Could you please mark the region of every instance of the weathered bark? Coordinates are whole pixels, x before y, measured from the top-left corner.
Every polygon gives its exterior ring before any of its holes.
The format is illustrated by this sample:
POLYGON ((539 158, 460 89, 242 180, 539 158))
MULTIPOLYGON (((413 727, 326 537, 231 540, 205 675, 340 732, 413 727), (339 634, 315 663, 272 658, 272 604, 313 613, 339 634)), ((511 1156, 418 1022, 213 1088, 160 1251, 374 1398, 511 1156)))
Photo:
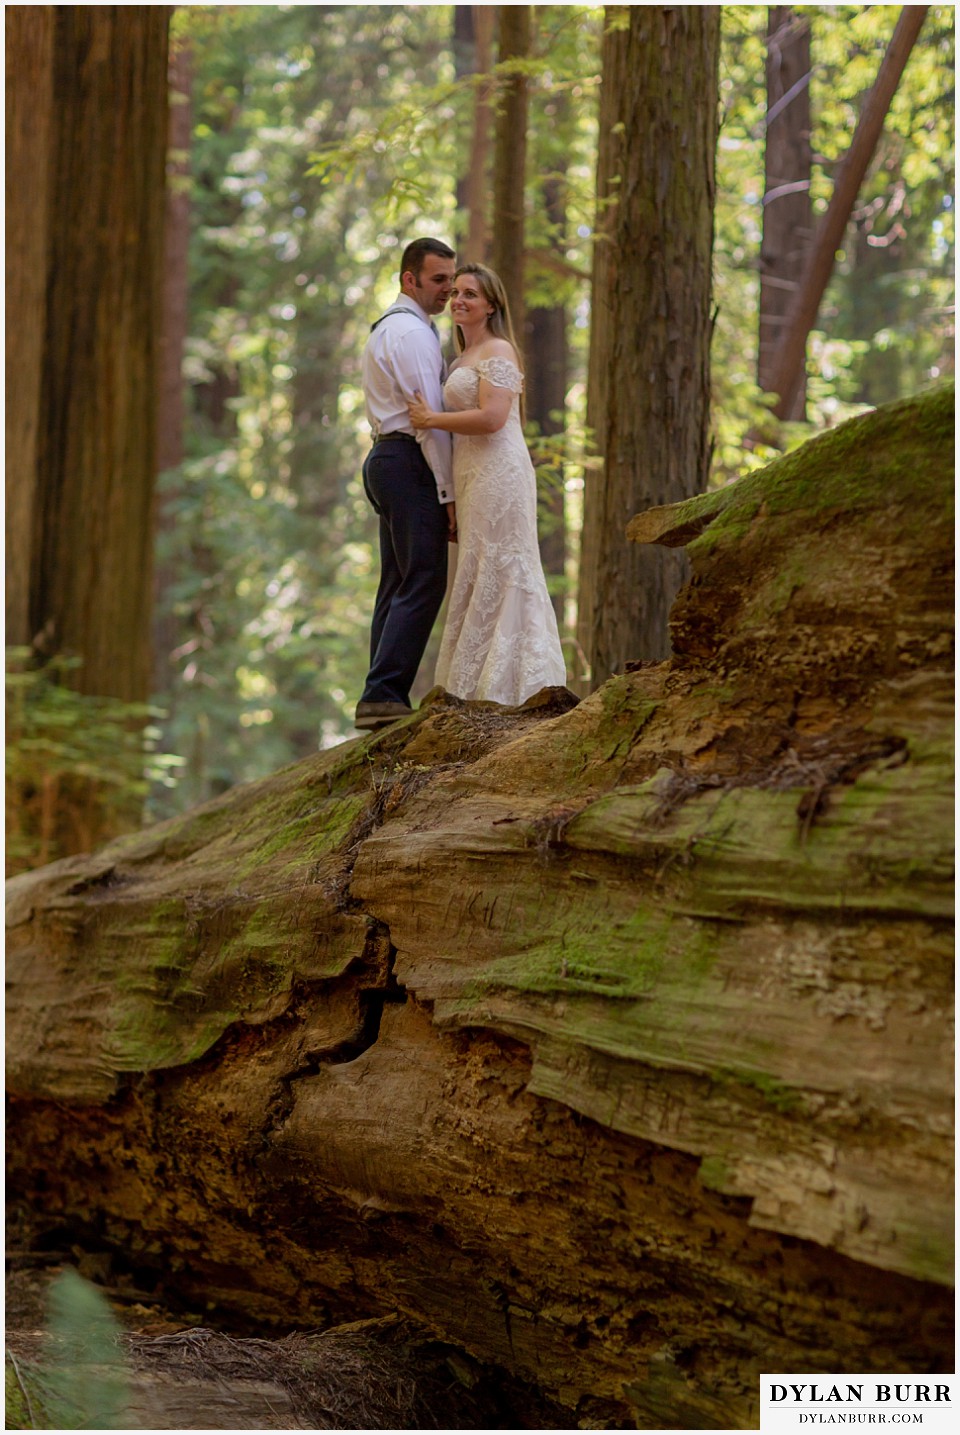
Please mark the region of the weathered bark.
MULTIPOLYGON (((525 321, 524 274, 525 242, 525 194, 528 102, 528 80, 519 71, 503 79, 495 130, 494 151, 491 265, 502 281, 508 298, 516 337, 522 338, 525 321)), ((500 65, 512 61, 523 62, 529 57, 531 30, 531 7, 527 5, 498 6, 499 42, 498 61, 500 65)))
POLYGON ((814 236, 802 281, 784 321, 780 343, 769 373, 769 389, 780 397, 772 412, 782 420, 792 412, 803 372, 807 337, 814 325, 856 197, 881 134, 885 117, 929 8, 925 6, 904 6, 874 85, 867 98, 847 154, 837 172, 831 200, 814 236))
MULTIPOLYGON (((67 658, 49 671, 84 695, 143 703, 149 696, 152 522, 157 365, 156 352, 163 197, 167 6, 12 6, 7 16, 8 66, 7 282, 8 388, 7 401, 8 641, 32 649, 35 659, 67 658)), ((54 733, 39 782, 29 760, 19 762, 8 786, 8 810, 23 834, 39 823, 41 839, 61 851, 89 850, 83 832, 100 841, 139 822, 137 752, 131 770, 113 762, 111 782, 102 777, 104 747, 129 714, 105 720, 101 704, 90 703, 89 720, 60 742, 54 733)), ((16 733, 18 757, 37 752, 38 726, 31 715, 16 733)), ((23 843, 16 861, 30 860, 23 843)))
POLYGON ((8 883, 8 1083, 12 1098, 11 1187, 145 1259, 176 1255, 175 1288, 287 1326, 399 1309, 478 1357, 538 1383, 581 1421, 693 1428, 754 1426, 760 1370, 928 1371, 952 1368, 952 802, 952 599, 953 387, 850 422, 758 473, 657 516, 660 538, 691 535, 694 576, 672 610, 673 659, 620 676, 574 708, 562 691, 515 712, 438 695, 412 718, 239 789, 182 818, 8 883))
MULTIPOLYGON (((758 385, 763 391, 770 391, 772 367, 785 317, 802 276, 813 230, 810 189, 812 165, 810 98, 811 57, 809 20, 790 6, 774 6, 768 12, 766 76, 767 102, 765 150, 765 189, 763 203, 763 234, 761 243, 758 360, 758 385)), ((803 374, 788 416, 795 421, 805 419, 806 382, 803 374)))
POLYGON ((182 368, 184 347, 188 331, 188 259, 190 232, 190 207, 189 186, 192 127, 192 57, 189 44, 182 39, 170 52, 169 84, 170 96, 168 134, 162 320, 160 338, 160 368, 157 460, 159 472, 176 467, 183 459, 184 387, 182 368))
POLYGON ((488 164, 493 123, 492 94, 493 39, 495 30, 496 7, 487 5, 477 6, 457 5, 454 11, 458 38, 457 51, 458 74, 472 73, 486 78, 478 81, 474 96, 470 146, 466 172, 457 185, 457 207, 467 215, 467 232, 457 258, 464 262, 487 262, 489 242, 488 194, 489 190, 488 164))
POLYGON ((718 103, 719 10, 715 7, 614 7, 609 7, 604 43, 597 187, 598 215, 594 261, 587 417, 597 455, 586 475, 581 556, 578 638, 597 685, 630 660, 662 658, 669 652, 667 613, 686 570, 682 555, 631 549, 623 537, 629 517, 646 506, 683 499, 706 487, 709 463, 709 371, 711 266, 718 103))
MULTIPOLYGON (((184 399, 183 356, 188 330, 188 257, 190 234, 190 207, 189 184, 192 125, 192 58, 189 45, 183 40, 171 51, 169 79, 170 95, 160 368, 157 456, 159 473, 178 467, 184 456, 184 399)), ((170 654, 178 643, 179 625, 164 596, 176 578, 171 566, 158 562, 155 569, 153 640, 153 692, 165 693, 171 682, 170 654)), ((159 502, 154 528, 158 535, 169 528, 173 520, 159 502)))
MULTIPOLYGON (((30 588, 30 626, 44 653, 71 653, 82 657, 75 684, 85 693, 143 702, 149 694, 152 524, 167 109, 167 7, 56 6, 53 65, 54 115, 48 161, 53 202, 49 206, 46 310, 21 316, 25 324, 45 320, 30 588)), ((16 202, 30 205, 31 189, 16 202)))
POLYGON ((16 6, 5 9, 6 53, 6 240, 5 263, 6 305, 5 337, 6 371, 5 486, 6 532, 6 643, 28 647, 33 637, 29 611, 30 557, 33 530, 37 519, 37 457, 44 326, 50 186, 49 154, 53 117, 54 6, 16 6))

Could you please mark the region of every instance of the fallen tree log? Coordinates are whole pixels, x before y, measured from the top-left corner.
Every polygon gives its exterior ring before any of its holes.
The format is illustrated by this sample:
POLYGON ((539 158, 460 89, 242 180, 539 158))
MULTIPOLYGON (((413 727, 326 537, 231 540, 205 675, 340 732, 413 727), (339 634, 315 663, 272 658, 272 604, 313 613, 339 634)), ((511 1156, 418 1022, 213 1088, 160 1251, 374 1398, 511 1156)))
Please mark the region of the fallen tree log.
POLYGON ((674 658, 617 676, 581 704, 557 689, 515 711, 435 693, 412 718, 308 760, 175 820, 8 882, 8 1078, 13 1114, 9 1177, 15 1189, 166 1270, 178 1290, 288 1328, 395 1311, 548 1392, 582 1424, 736 1428, 756 1425, 759 1372, 952 1370, 952 596, 953 388, 858 418, 726 489, 660 512, 652 536, 689 535, 693 575, 671 614, 674 658))

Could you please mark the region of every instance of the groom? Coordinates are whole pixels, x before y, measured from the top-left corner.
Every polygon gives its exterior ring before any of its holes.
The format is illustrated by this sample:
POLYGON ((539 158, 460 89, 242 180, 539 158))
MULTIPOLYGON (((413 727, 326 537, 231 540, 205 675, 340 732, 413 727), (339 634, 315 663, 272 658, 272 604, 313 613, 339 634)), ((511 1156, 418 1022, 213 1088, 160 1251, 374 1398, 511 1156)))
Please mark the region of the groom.
POLYGON ((407 245, 401 258, 400 295, 373 327, 362 357, 362 385, 374 444, 363 465, 364 489, 380 521, 381 576, 372 620, 369 675, 354 718, 357 729, 375 729, 411 712, 409 693, 446 590, 447 542, 456 540, 451 436, 437 429, 414 432, 406 407, 418 388, 429 408, 442 409, 443 362, 440 341, 432 316, 443 312, 449 297, 455 269, 455 251, 437 238, 421 238, 407 245))

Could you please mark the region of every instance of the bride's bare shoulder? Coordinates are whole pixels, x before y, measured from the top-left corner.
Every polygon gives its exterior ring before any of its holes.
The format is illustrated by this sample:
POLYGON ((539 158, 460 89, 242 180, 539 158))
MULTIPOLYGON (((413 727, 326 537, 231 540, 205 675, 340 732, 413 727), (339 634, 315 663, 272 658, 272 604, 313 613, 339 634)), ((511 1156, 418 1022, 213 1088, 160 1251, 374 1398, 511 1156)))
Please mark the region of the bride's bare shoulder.
POLYGON ((480 357, 484 359, 501 358, 510 362, 519 369, 521 368, 518 356, 512 344, 506 339, 497 337, 492 337, 484 341, 480 357))

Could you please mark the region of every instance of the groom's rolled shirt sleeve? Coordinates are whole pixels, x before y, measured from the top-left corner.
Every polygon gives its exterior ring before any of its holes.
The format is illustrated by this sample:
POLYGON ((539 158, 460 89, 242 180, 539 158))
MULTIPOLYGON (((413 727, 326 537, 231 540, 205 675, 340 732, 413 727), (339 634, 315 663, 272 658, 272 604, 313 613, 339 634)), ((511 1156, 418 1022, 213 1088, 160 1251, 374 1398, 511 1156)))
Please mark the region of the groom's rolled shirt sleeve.
MULTIPOLYGON (((419 321, 399 337, 394 357, 394 375, 405 396, 412 400, 418 389, 427 406, 436 413, 444 410, 441 379, 442 361, 438 341, 433 331, 419 321)), ((429 429, 416 431, 416 435, 435 478, 440 504, 451 503, 455 498, 452 475, 452 438, 446 431, 429 429)))

